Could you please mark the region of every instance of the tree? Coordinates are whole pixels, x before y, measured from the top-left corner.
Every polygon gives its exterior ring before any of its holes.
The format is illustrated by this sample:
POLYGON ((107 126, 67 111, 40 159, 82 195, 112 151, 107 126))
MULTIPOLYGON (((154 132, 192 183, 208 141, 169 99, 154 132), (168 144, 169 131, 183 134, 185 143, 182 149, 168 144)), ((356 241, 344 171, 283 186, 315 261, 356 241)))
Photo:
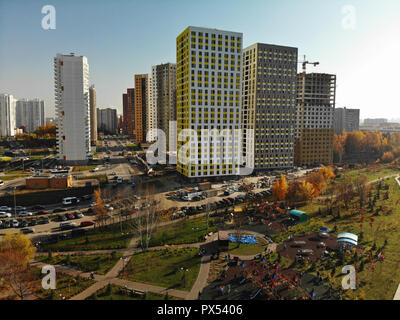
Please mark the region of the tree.
POLYGON ((154 186, 147 185, 143 188, 147 188, 143 191, 144 195, 140 199, 139 206, 141 209, 137 214, 136 218, 131 220, 127 222, 127 226, 138 233, 140 246, 144 252, 148 249, 153 233, 157 226, 160 220, 160 216, 159 212, 162 205, 161 201, 154 196, 154 192, 150 188, 154 189, 154 186))
POLYGON ((299 186, 299 191, 300 199, 308 201, 313 199, 315 197, 316 193, 316 191, 312 183, 308 182, 305 180, 303 180, 301 184, 299 186))
POLYGON ((1 241, 0 244, 0 277, 3 278, 5 284, 22 300, 30 293, 33 287, 32 282, 34 278, 33 274, 29 268, 29 261, 34 257, 36 249, 32 244, 28 237, 21 233, 15 234, 7 233, 1 241))
POLYGON ((382 157, 381 159, 383 163, 390 163, 394 161, 395 157, 393 153, 394 152, 385 152, 382 157))
POLYGON ((281 179, 279 180, 275 180, 275 181, 271 189, 274 196, 279 200, 285 200, 288 193, 289 187, 286 179, 284 175, 282 173, 281 175, 281 179))
POLYGON ((93 212, 96 214, 97 218, 96 220, 99 226, 101 227, 105 225, 107 218, 107 210, 104 205, 104 201, 102 198, 100 189, 96 189, 94 192, 94 199, 96 203, 96 204, 93 208, 93 212))
POLYGON ((364 176, 360 176, 355 179, 354 182, 355 189, 359 197, 360 202, 360 207, 363 208, 365 202, 366 202, 370 187, 368 184, 368 180, 367 176, 363 175, 364 176))
POLYGON ((342 162, 343 156, 345 153, 345 149, 347 137, 347 133, 345 132, 341 133, 343 134, 337 135, 335 133, 334 138, 334 152, 337 156, 340 164, 342 162))

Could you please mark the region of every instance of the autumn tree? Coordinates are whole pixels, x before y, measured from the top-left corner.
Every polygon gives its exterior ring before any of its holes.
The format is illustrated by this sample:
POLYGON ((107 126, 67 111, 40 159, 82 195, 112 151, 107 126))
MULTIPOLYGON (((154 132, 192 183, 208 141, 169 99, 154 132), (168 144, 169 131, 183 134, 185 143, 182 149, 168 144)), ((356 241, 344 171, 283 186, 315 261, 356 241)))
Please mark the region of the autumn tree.
POLYGON ((281 175, 281 177, 279 180, 275 180, 275 181, 271 188, 272 192, 276 199, 281 200, 285 200, 288 193, 289 186, 285 177, 282 173, 281 175))
POLYGON ((33 275, 29 267, 29 261, 35 256, 35 248, 29 238, 21 233, 15 234, 7 233, 0 242, 0 277, 6 285, 16 295, 22 300, 32 291, 32 285, 33 275))
POLYGON ((347 138, 347 133, 345 132, 341 133, 343 134, 336 135, 335 133, 334 138, 334 152, 337 156, 338 157, 339 163, 341 163, 344 155, 345 153, 345 149, 347 138))
POLYGON ((385 152, 382 157, 381 159, 383 163, 390 163, 394 161, 395 157, 393 153, 394 152, 385 152))
POLYGON ((312 183, 308 182, 305 180, 304 180, 300 183, 299 188, 299 196, 301 200, 305 200, 308 201, 313 199, 316 195, 316 191, 314 186, 312 183))
POLYGON ((362 209, 367 199, 369 191, 370 191, 370 187, 368 184, 368 180, 367 176, 363 175, 358 177, 354 180, 354 187, 356 192, 359 197, 359 204, 362 209))
POLYGON ((95 213, 97 222, 100 227, 104 226, 106 222, 108 215, 107 217, 108 212, 104 205, 104 201, 102 197, 100 188, 99 188, 94 191, 94 199, 96 204, 93 208, 93 212, 95 213))

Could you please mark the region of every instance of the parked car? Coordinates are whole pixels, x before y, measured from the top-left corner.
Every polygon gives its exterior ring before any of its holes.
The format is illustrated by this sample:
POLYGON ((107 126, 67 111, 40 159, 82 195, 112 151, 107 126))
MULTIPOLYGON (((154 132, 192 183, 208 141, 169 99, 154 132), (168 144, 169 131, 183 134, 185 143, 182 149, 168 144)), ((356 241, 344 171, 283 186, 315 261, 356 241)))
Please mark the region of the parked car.
POLYGON ((60 228, 61 230, 65 230, 74 229, 76 226, 76 224, 72 222, 63 222, 61 223, 60 224, 60 228))
POLYGON ((45 207, 41 205, 37 205, 31 208, 34 210, 45 210, 45 207))
POLYGON ((66 212, 68 210, 64 208, 57 208, 53 210, 53 214, 54 213, 66 212))
POLYGON ((48 224, 50 221, 48 217, 43 217, 39 220, 39 224, 48 224))
POLYGON ((67 198, 63 198, 62 203, 64 206, 75 205, 73 204, 77 204, 81 201, 78 198, 74 197, 65 197, 67 198))
POLYGON ((91 221, 83 221, 80 223, 80 227, 86 227, 95 225, 95 223, 91 221))
POLYGON ((11 225, 13 228, 17 228, 19 225, 19 224, 18 220, 14 219, 13 221, 12 219, 11 225))
POLYGON ((24 228, 28 226, 28 221, 25 219, 21 220, 21 221, 19 225, 20 228, 24 228))
POLYGON ((25 227, 21 229, 21 231, 23 234, 34 233, 35 231, 33 228, 25 227))
POLYGON ((29 226, 33 226, 37 225, 37 220, 35 219, 31 219, 29 222, 29 226))
POLYGON ((11 208, 6 206, 0 206, 0 212, 12 211, 11 210, 11 208))
POLYGON ((76 218, 75 217, 74 215, 70 213, 66 213, 65 216, 68 220, 72 220, 76 218))
POLYGON ((64 215, 58 215, 58 219, 56 220, 61 221, 67 221, 67 217, 64 215))
POLYGON ((15 209, 17 211, 26 211, 26 207, 20 206, 16 206, 15 209))
POLYGON ((49 214, 49 211, 45 210, 41 210, 37 212, 37 215, 44 215, 49 214))
POLYGON ((0 212, 0 218, 7 218, 11 217, 11 213, 5 212, 0 212))
POLYGON ((82 218, 85 216, 79 211, 78 211, 74 213, 74 217, 77 219, 82 218))
POLYGON ((4 221, 3 222, 2 227, 3 229, 8 228, 12 227, 11 226, 11 222, 10 220, 6 220, 4 221))
POLYGON ((32 212, 22 211, 24 212, 20 212, 16 215, 19 217, 24 217, 33 216, 33 213, 32 212))

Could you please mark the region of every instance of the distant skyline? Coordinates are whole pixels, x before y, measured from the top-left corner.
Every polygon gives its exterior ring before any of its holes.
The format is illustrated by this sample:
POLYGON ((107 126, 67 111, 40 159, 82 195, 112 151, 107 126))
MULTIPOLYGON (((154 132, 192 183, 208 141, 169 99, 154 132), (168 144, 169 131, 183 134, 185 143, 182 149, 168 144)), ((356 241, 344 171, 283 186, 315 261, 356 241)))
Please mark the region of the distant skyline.
MULTIPOLYGON (((54 117, 54 100, 53 59, 57 53, 83 55, 88 58, 90 69, 90 83, 96 86, 98 108, 115 108, 122 114, 122 93, 134 86, 134 74, 150 73, 153 65, 176 61, 175 46, 177 36, 188 26, 200 26, 242 32, 244 48, 256 42, 298 47, 300 61, 305 53, 308 60, 321 62, 319 67, 308 66, 307 71, 332 73, 337 75, 337 92, 336 107, 361 108, 361 118, 392 118, 397 116, 400 105, 398 99, 400 67, 399 53, 400 49, 400 0, 375 1, 371 0, 326 1, 316 0, 246 0, 201 0, 197 1, 173 0, 149 0, 145 1, 125 0, 108 1, 100 0, 41 1, 37 0, 0 0, 0 93, 9 93, 18 98, 37 98, 45 100, 47 117, 54 117), (56 30, 42 30, 42 7, 49 4, 56 8, 56 30), (353 7, 356 20, 350 20, 353 7)), ((299 63, 298 72, 302 69, 299 63)))

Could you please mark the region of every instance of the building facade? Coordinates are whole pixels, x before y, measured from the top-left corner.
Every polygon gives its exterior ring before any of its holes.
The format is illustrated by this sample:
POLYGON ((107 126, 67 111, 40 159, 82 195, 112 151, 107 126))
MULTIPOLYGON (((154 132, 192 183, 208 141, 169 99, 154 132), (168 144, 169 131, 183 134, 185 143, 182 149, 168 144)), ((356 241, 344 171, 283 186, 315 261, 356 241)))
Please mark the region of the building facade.
MULTIPOLYGON (((170 63, 156 65, 152 67, 153 97, 153 101, 156 112, 157 121, 156 128, 161 129, 166 135, 167 150, 170 149, 169 141, 170 131, 170 122, 176 121, 176 64, 170 63)), ((174 139, 174 146, 176 146, 176 135, 172 131, 172 139, 174 139)))
MULTIPOLYGON (((152 105, 151 102, 151 75, 147 74, 139 74, 135 76, 134 106, 134 128, 135 138, 137 143, 141 143, 146 141, 146 137, 147 131, 150 125, 148 123, 150 116, 147 114, 152 105)), ((152 116, 154 116, 154 112, 152 110, 152 116)), ((153 124, 155 120, 153 118, 152 123, 153 124)))
POLYGON ((96 147, 97 143, 97 115, 96 94, 96 90, 93 84, 89 89, 90 101, 90 127, 91 145, 96 147))
POLYGON ((340 134, 343 132, 347 132, 358 131, 360 126, 360 110, 358 109, 349 109, 345 107, 343 108, 336 108, 335 110, 334 121, 334 130, 336 134, 340 134))
POLYGON ((128 88, 126 93, 123 94, 123 133, 132 137, 134 136, 134 122, 135 118, 134 113, 135 115, 134 102, 134 89, 132 88, 128 88))
POLYGON ((16 103, 16 127, 18 128, 25 127, 25 132, 30 133, 34 132, 38 127, 45 125, 44 108, 44 101, 37 99, 30 100, 26 99, 19 99, 16 103))
POLYGON ((54 60, 55 82, 55 102, 57 121, 57 150, 59 160, 70 163, 75 162, 86 162, 90 154, 90 106, 89 83, 89 66, 86 56, 81 56, 57 54, 54 60))
POLYGON ((97 121, 98 131, 102 132, 105 134, 112 134, 112 135, 116 134, 118 124, 117 109, 107 108, 105 109, 97 109, 97 121))
POLYGON ((0 135, 3 137, 14 136, 16 132, 16 117, 15 113, 16 105, 16 100, 13 95, 5 94, 0 94, 0 135))
POLYGON ((334 126, 333 122, 335 109, 336 79, 335 75, 319 73, 302 73, 297 76, 298 81, 297 88, 297 106, 296 139, 295 164, 299 166, 314 165, 322 164, 327 165, 332 164, 333 160, 333 144, 334 126))
POLYGON ((294 161, 295 128, 296 114, 296 85, 298 48, 257 43, 243 50, 243 58, 242 110, 243 154, 247 166, 258 170, 281 169, 293 167, 294 161))
POLYGON ((176 67, 177 99, 177 131, 178 135, 177 150, 177 171, 189 178, 226 176, 239 174, 240 156, 239 148, 241 112, 242 42, 243 37, 242 33, 195 27, 189 26, 177 38, 177 63, 176 67))

